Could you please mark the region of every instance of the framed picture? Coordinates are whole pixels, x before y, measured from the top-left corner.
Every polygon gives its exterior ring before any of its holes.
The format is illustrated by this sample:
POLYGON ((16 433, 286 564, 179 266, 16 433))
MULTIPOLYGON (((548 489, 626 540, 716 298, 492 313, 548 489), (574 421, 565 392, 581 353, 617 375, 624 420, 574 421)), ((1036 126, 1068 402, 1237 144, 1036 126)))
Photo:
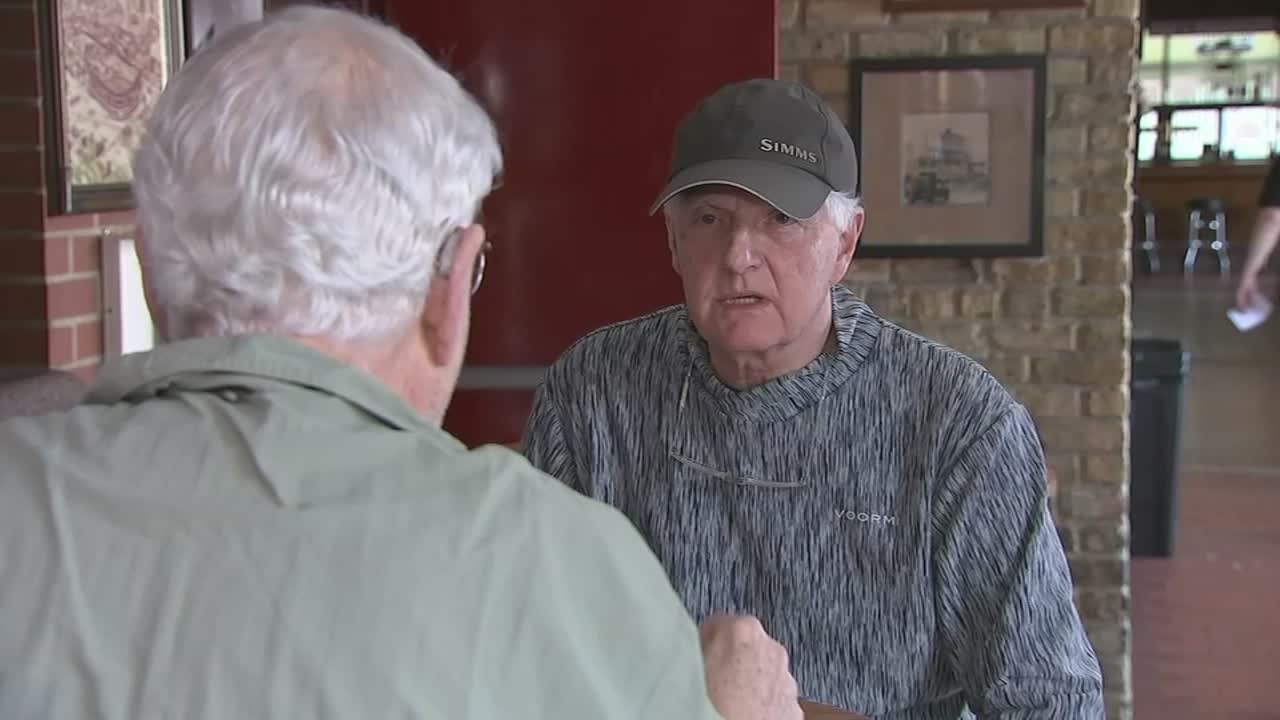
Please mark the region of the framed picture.
POLYGON ((239 24, 260 19, 264 13, 264 0, 186 0, 184 22, 186 49, 186 57, 190 57, 214 37, 219 32, 224 32, 239 24))
POLYGON ((185 57, 182 0, 47 0, 37 3, 42 34, 42 70, 46 95, 47 181, 50 214, 65 214, 132 208, 130 188, 132 158, 146 120, 165 83, 185 57))
POLYGON ((897 13, 978 10, 1009 10, 1032 9, 1073 8, 1086 8, 1087 0, 882 0, 882 8, 884 12, 897 13))
POLYGON ((1045 132, 1045 57, 1016 55, 942 58, 908 58, 854 61, 851 65, 850 129, 859 153, 859 183, 867 218, 858 253, 861 257, 960 257, 1035 256, 1043 253, 1043 207, 1045 132))
POLYGON ((113 358, 121 355, 152 349, 156 343, 156 332, 144 294, 140 264, 133 236, 108 231, 103 233, 101 240, 103 347, 103 358, 113 358))
MULTIPOLYGON (((186 57, 190 57, 219 33, 243 23, 261 20, 263 16, 283 9, 291 5, 306 4, 316 4, 316 0, 185 0, 185 27, 186 57)), ((326 0, 325 5, 345 8, 365 14, 380 17, 384 15, 385 0, 326 0)))

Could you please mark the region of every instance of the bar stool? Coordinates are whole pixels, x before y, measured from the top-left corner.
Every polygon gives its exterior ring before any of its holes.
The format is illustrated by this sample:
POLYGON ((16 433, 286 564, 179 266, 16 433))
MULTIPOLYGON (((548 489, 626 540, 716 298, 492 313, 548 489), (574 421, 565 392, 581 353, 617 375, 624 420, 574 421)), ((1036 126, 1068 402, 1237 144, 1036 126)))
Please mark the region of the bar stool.
POLYGON ((1160 261, 1155 229, 1155 215, 1153 207, 1149 201, 1143 197, 1135 196, 1134 207, 1134 219, 1133 224, 1136 235, 1141 238, 1138 248, 1144 253, 1147 261, 1147 274, 1160 272, 1160 261))
POLYGON ((1203 231, 1209 230, 1213 233, 1212 238, 1207 244, 1217 255, 1220 272, 1225 275, 1230 273, 1230 262, 1227 245, 1225 207, 1221 199, 1211 197, 1193 199, 1187 204, 1188 214, 1188 236, 1186 253, 1184 259, 1184 274, 1193 272, 1199 250, 1206 245, 1202 239, 1203 231))

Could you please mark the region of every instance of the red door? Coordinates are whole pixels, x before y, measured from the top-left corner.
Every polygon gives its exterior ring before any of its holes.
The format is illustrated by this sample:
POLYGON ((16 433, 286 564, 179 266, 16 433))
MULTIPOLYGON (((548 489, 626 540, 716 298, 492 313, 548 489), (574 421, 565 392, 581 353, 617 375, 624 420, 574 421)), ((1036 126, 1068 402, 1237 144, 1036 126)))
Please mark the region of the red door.
POLYGON ((680 301, 679 285, 671 268, 661 218, 647 216, 647 209, 664 181, 672 133, 680 117, 701 97, 725 83, 753 77, 772 77, 776 69, 775 0, 654 0, 640 4, 584 0, 384 0, 384 15, 456 73, 494 117, 501 135, 507 166, 500 188, 485 205, 485 220, 493 246, 484 285, 476 297, 467 366, 444 426, 467 444, 518 441, 537 381, 548 364, 573 341, 594 328, 680 301))

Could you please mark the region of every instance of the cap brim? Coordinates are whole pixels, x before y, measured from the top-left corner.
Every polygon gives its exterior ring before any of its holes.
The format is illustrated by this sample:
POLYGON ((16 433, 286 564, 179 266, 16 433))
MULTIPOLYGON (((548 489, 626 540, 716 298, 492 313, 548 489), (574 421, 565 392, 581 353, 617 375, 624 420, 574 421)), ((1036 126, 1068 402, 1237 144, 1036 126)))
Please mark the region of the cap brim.
POLYGON ((783 164, 743 159, 726 159, 706 162, 685 169, 671 178, 650 209, 650 214, 654 213, 674 196, 691 188, 709 185, 726 185, 738 188, 754 195, 790 217, 803 220, 813 217, 820 210, 831 190, 825 182, 804 170, 783 164))

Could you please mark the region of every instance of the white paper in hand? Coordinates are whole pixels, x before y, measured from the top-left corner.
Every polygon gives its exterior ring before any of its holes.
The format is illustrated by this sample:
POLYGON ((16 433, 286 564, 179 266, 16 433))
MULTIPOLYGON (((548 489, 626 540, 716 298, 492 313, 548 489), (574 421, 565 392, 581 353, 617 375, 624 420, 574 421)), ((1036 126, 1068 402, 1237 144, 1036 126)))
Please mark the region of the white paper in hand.
POLYGON ((1232 308, 1227 311, 1227 316, 1240 332, 1247 332, 1257 327, 1267 320, 1273 308, 1272 303, 1266 298, 1260 295, 1256 295, 1248 308, 1232 308))

